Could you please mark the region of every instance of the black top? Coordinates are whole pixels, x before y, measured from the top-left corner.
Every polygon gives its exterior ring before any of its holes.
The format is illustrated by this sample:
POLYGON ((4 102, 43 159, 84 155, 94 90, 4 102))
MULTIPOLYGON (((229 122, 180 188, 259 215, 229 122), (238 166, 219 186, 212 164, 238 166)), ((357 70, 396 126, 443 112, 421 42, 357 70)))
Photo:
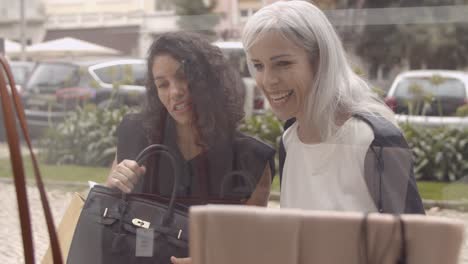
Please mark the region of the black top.
MULTIPOLYGON (((269 161, 272 176, 275 175, 274 166, 274 158, 275 150, 268 145, 256 139, 237 132, 231 142, 222 143, 189 160, 185 160, 177 146, 173 121, 170 117, 167 123, 162 144, 170 148, 175 156, 176 162, 181 172, 181 178, 177 192, 177 198, 183 198, 194 199, 203 197, 201 184, 205 181, 207 201, 199 201, 191 204, 203 204, 221 198, 229 197, 234 199, 233 203, 237 203, 249 197, 263 174, 264 169, 269 161), (227 175, 235 171, 243 175, 227 175)), ((118 143, 117 148, 117 162, 127 159, 134 160, 139 153, 150 144, 144 130, 140 115, 132 114, 124 117, 117 130, 118 143)), ((150 158, 146 162, 147 172, 139 181, 132 192, 149 193, 165 196, 170 196, 173 184, 173 178, 172 169, 166 157, 159 156, 150 158)))

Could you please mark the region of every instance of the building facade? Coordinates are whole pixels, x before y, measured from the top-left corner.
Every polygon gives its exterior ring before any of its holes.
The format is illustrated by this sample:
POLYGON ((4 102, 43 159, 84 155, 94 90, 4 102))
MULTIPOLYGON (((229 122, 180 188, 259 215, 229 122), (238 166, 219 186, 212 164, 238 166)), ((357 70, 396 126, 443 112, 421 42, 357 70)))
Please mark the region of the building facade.
POLYGON ((128 56, 143 57, 154 36, 162 32, 176 30, 177 28, 175 12, 170 1, 165 0, 53 0, 43 0, 48 18, 46 25, 47 32, 43 40, 50 40, 63 37, 73 37, 119 50, 123 54, 128 56))
MULTIPOLYGON (((46 31, 44 26, 46 21, 46 15, 43 3, 39 0, 24 0, 25 10, 25 39, 26 45, 33 43, 42 41, 46 31)), ((0 37, 12 40, 21 43, 21 29, 20 2, 19 0, 11 1, 2 0, 0 3, 0 37)))

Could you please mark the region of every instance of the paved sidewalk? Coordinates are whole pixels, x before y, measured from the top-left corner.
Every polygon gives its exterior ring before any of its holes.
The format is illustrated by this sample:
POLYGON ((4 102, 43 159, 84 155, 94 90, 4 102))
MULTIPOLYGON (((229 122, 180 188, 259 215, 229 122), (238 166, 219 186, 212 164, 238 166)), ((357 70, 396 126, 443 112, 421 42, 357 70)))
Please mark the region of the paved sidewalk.
MULTIPOLYGON (((7 264, 24 263, 23 254, 23 250, 21 234, 17 208, 16 196, 13 184, 0 182, 0 263, 7 264)), ((30 210, 32 221, 32 227, 34 235, 34 245, 35 249, 36 263, 40 263, 44 254, 48 247, 49 241, 45 219, 43 214, 38 192, 33 186, 28 186, 28 197, 30 205, 30 210)), ((72 196, 72 192, 66 192, 57 189, 53 190, 48 190, 48 197, 56 225, 58 224, 72 196)))

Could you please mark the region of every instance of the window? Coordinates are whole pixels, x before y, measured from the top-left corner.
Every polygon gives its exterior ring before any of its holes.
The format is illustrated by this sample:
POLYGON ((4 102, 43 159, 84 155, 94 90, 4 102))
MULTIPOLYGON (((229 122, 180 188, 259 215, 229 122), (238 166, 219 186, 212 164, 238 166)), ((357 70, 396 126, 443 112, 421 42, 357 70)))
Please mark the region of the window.
POLYGON ((122 81, 123 77, 122 66, 120 65, 111 65, 113 66, 109 66, 96 69, 94 71, 101 81, 108 84, 111 84, 122 81))
POLYGON ((145 64, 118 64, 94 69, 94 72, 102 82, 109 84, 131 85, 135 85, 144 86, 145 84, 146 72, 146 68, 145 64))
POLYGON ((60 88, 68 88, 76 86, 79 82, 80 78, 79 73, 79 67, 74 65, 66 64, 58 64, 45 63, 38 65, 31 76, 26 89, 33 90, 37 90, 41 92, 51 93, 55 91, 60 88))
MULTIPOLYGON (((42 2, 51 16, 41 30, 28 30, 28 37, 39 43, 46 27, 46 39, 72 36, 120 50, 118 55, 47 58, 38 63, 29 80, 21 67, 12 67, 18 84, 26 82, 20 94, 34 147, 41 156, 39 161, 56 225, 60 224, 75 191, 86 197, 93 182, 109 187, 113 193, 102 203, 91 195, 82 211, 90 212, 91 225, 109 229, 109 233, 81 232, 82 239, 92 237, 93 254, 78 254, 82 257, 110 258, 124 262, 138 253, 124 251, 138 244, 143 249, 150 244, 164 251, 163 239, 171 240, 170 249, 179 246, 187 236, 186 229, 158 228, 159 222, 149 210, 140 214, 127 206, 142 205, 141 200, 153 194, 165 202, 173 191, 177 194, 176 209, 188 209, 192 204, 226 202, 217 198, 234 198, 236 203, 261 203, 251 199, 266 169, 274 173, 266 178, 263 203, 271 207, 292 207, 296 210, 320 210, 321 217, 332 211, 374 212, 380 204, 402 208, 401 199, 431 216, 444 216, 446 223, 462 222, 465 226, 454 237, 461 238, 468 224, 468 0, 306 0, 293 3, 315 3, 325 13, 300 8, 304 16, 295 15, 284 20, 293 10, 281 7, 271 21, 258 21, 249 25, 272 25, 271 31, 256 28, 251 34, 266 33, 248 44, 262 44, 246 52, 242 44, 242 34, 248 21, 264 8, 281 0, 25 0, 31 7, 42 2), (144 160, 146 170, 134 178, 114 172, 115 165, 136 158, 141 150, 155 142, 165 144, 174 153, 176 166, 181 176, 176 187, 169 160, 155 155, 144 160), (203 34, 202 40, 193 41, 188 35, 171 43, 172 34, 160 39, 157 64, 145 65, 150 47, 161 34, 180 30, 203 34), (385 140, 353 114, 380 111, 384 132, 392 130, 392 136, 385 140), (287 151, 280 182, 279 152, 282 138, 287 151), (158 70, 157 87, 146 87, 148 75, 158 70), (251 182, 239 174, 227 179, 236 170, 255 176, 251 182), (112 197, 130 199, 110 206, 106 204, 112 197), (297 122, 285 130, 284 124, 294 116, 297 122), (204 49, 203 39, 218 46, 204 49), (133 193, 123 195, 118 189, 131 188, 133 193), (122 6, 141 7, 136 11, 126 10, 122 6), (425 207, 419 207, 418 191, 425 207), (350 59, 350 68, 345 62, 344 56, 350 59), (173 58, 162 56, 174 52, 173 58), (162 230, 168 234, 154 235, 162 230)), ((354 229, 317 227, 294 221, 293 232, 285 232, 289 220, 279 222, 280 228, 266 231, 266 224, 246 235, 249 225, 229 216, 232 225, 209 234, 227 241, 239 233, 247 236, 217 252, 209 246, 197 248, 210 258, 246 246, 250 252, 234 251, 237 256, 271 256, 288 247, 292 261, 307 255, 325 257, 351 257, 343 247, 342 241, 352 240, 353 255, 368 252, 361 260, 321 261, 335 263, 394 263, 393 253, 401 249, 406 240, 408 257, 420 256, 445 264, 458 258, 460 264, 468 264, 468 242, 461 242, 461 256, 433 257, 434 251, 455 252, 458 248, 442 239, 449 231, 429 230, 424 235, 434 234, 435 239, 420 238, 410 225, 375 229, 364 220, 354 229), (253 239, 260 237, 275 237, 271 241, 286 246, 262 245, 275 251, 257 251, 253 239), (288 235, 305 234, 307 229, 319 232, 306 237, 289 239, 288 235), (319 245, 295 245, 309 239, 318 238, 319 245), (407 230, 407 239, 402 239, 400 232, 407 230), (393 260, 378 261, 390 256, 393 260)), ((0 219, 8 221, 0 229, 0 263, 22 263, 21 237, 5 137, 0 124, 0 219)), ((48 245, 46 229, 41 227, 39 197, 28 183, 36 256, 42 257, 48 245)), ((4 22, 18 15, 19 0, 0 0, 1 33, 18 42, 20 24, 4 22)), ((32 176, 30 162, 25 158, 26 176, 32 176)), ((215 221, 210 221, 199 230, 213 228, 215 221)), ((266 223, 272 218, 251 216, 266 223)), ((166 218, 175 226, 180 218, 166 218)), ((140 257, 135 263, 148 261, 140 257)), ((38 20, 27 16, 29 22, 38 20)), ((168 258, 161 263, 172 263, 168 258)))
POLYGON ((241 9, 243 10, 240 10, 240 16, 243 17, 247 17, 249 14, 249 10, 245 9, 241 9))
POLYGON ((450 78, 446 78, 442 79, 440 83, 435 82, 430 79, 432 78, 409 78, 401 81, 398 85, 396 89, 395 96, 402 98, 411 98, 419 95, 421 96, 425 95, 437 97, 442 98, 465 98, 465 94, 466 88, 462 81, 456 79, 450 78))
POLYGON ((174 5, 172 1, 170 0, 155 0, 156 2, 156 11, 169 11, 174 9, 174 5))

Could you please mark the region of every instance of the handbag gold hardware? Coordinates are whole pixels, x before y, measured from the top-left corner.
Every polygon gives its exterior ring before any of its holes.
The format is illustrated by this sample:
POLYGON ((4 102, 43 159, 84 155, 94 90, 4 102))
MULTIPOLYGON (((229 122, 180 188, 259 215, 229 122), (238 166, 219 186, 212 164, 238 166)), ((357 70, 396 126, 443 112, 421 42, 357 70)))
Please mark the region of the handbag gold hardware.
POLYGON ((133 225, 147 229, 149 228, 150 224, 151 223, 137 218, 134 218, 132 221, 132 223, 133 225))

